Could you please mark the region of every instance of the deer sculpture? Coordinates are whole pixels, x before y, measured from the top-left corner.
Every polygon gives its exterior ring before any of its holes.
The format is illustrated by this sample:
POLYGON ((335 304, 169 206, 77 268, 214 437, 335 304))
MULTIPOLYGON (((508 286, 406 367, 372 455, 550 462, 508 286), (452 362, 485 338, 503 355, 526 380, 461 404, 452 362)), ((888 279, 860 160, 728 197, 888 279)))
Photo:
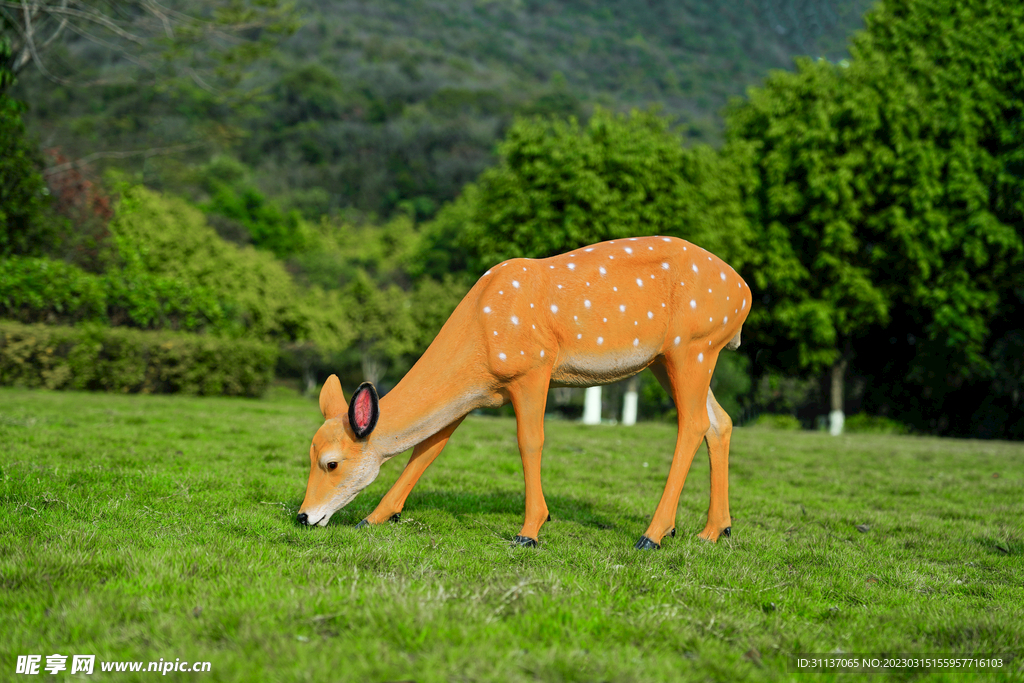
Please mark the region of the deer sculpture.
POLYGON ((733 423, 710 392, 710 380, 720 351, 739 347, 741 326, 750 309, 751 290, 732 268, 705 250, 679 238, 639 237, 604 242, 545 259, 512 258, 487 271, 458 305, 433 342, 405 377, 381 400, 372 384, 362 383, 346 404, 337 375, 330 375, 318 399, 325 422, 314 435, 310 449, 311 472, 297 522, 322 526, 377 477, 382 463, 412 447, 412 456, 398 479, 376 507, 357 527, 397 520, 412 489, 468 413, 482 407, 513 405, 525 480, 525 521, 513 544, 535 547, 541 527, 550 517, 540 482, 545 409, 549 386, 584 387, 614 382, 650 368, 678 407, 678 434, 667 483, 647 530, 634 547, 656 550, 666 535, 674 536, 677 507, 687 472, 702 439, 707 440, 711 473, 711 493, 706 525, 699 537, 713 542, 732 530, 728 502, 728 452, 733 423))

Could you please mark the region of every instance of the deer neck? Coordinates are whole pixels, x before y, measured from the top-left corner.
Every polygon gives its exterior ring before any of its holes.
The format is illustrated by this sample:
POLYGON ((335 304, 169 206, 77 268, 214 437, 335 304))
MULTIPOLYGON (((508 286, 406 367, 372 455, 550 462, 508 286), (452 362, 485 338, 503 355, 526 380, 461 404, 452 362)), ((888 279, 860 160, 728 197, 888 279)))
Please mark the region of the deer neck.
POLYGON ((480 373, 474 373, 466 359, 437 348, 435 343, 395 387, 380 399, 380 418, 371 438, 380 456, 386 460, 415 446, 474 409, 484 406, 501 405, 502 401, 484 380, 474 380, 480 373))

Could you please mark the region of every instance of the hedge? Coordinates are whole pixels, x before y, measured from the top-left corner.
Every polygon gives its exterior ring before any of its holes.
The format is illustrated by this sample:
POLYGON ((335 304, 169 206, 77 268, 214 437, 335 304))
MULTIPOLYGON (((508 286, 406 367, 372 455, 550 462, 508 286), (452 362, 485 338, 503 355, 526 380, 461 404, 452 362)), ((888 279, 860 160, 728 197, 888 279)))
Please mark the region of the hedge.
POLYGON ((208 336, 96 326, 68 327, 0 321, 0 385, 62 389, 111 391, 130 393, 181 393, 199 395, 259 396, 264 392, 272 378, 278 352, 275 346, 252 340, 226 339, 208 336))

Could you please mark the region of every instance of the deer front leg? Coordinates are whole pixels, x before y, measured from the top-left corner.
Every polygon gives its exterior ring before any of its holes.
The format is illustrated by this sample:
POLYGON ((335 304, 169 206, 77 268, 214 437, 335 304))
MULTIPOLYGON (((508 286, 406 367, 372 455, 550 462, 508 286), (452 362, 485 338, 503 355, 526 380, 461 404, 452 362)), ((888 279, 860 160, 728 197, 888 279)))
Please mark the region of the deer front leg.
POLYGON ((733 424, 729 416, 716 400, 713 394, 709 389, 707 404, 710 427, 705 436, 709 454, 711 487, 709 507, 706 526, 699 536, 703 539, 716 542, 720 535, 731 536, 731 521, 728 498, 728 459, 733 424))
POLYGON ((517 420, 517 438, 523 465, 525 484, 525 520, 521 530, 514 540, 515 544, 527 547, 536 546, 540 528, 549 517, 548 510, 543 494, 541 480, 541 459, 544 440, 544 417, 550 374, 550 370, 537 370, 515 381, 508 389, 517 420))
POLYGON ((379 524, 389 520, 397 521, 408 496, 424 472, 444 448, 452 434, 463 420, 463 416, 432 436, 415 446, 409 461, 399 478, 382 499, 374 511, 358 524, 356 528, 371 524, 379 524))
POLYGON ((704 375, 704 367, 713 367, 715 359, 701 356, 699 369, 696 350, 691 354, 694 358, 689 358, 686 350, 682 349, 663 359, 663 369, 659 369, 654 373, 659 376, 663 371, 677 409, 678 417, 677 441, 665 489, 646 532, 635 544, 636 549, 658 549, 664 535, 675 532, 675 522, 679 499, 694 455, 710 426, 706 408, 706 396, 709 389, 710 373, 704 375))

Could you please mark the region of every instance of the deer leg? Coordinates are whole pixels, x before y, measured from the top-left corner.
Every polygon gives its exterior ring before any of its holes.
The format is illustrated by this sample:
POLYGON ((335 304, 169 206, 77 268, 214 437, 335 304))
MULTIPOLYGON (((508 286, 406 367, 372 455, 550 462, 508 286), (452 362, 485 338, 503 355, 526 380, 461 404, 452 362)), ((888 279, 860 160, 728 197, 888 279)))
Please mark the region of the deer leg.
POLYGON ((548 518, 548 510, 543 494, 541 480, 541 459, 544 440, 544 418, 550 374, 550 368, 533 372, 518 379, 507 388, 516 415, 517 425, 517 438, 523 465, 525 484, 525 519, 521 531, 514 539, 514 543, 521 546, 536 546, 540 528, 548 518))
POLYGON ((697 350, 690 348, 679 350, 665 356, 661 368, 655 374, 664 373, 677 409, 678 428, 676 445, 665 489, 646 532, 635 544, 636 549, 658 549, 663 536, 674 531, 679 499, 693 458, 710 425, 706 407, 706 398, 709 388, 711 373, 704 374, 704 367, 713 368, 716 359, 709 354, 700 356, 701 360, 697 360, 697 350))
POLYGON ((705 436, 709 455, 711 488, 707 522, 703 531, 699 534, 700 538, 714 542, 723 534, 728 537, 731 533, 731 518, 729 513, 728 490, 728 466, 729 450, 733 424, 729 416, 716 400, 713 394, 709 389, 707 403, 710 427, 705 436))
POLYGON ((414 447, 411 457, 397 481, 385 495, 373 512, 364 519, 358 526, 369 524, 379 524, 389 520, 397 521, 408 496, 424 472, 444 448, 452 434, 463 420, 463 416, 414 447))

